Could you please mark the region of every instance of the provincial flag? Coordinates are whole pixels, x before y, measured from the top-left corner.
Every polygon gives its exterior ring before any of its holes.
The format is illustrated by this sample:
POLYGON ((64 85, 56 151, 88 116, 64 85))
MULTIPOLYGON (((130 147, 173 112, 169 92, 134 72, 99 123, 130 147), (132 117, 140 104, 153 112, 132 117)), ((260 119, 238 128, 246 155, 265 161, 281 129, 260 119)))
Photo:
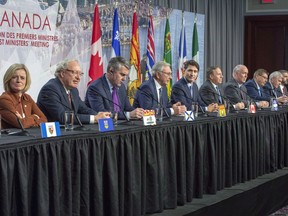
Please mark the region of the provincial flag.
POLYGON ((121 55, 120 48, 120 39, 119 24, 118 11, 116 7, 114 11, 113 27, 112 44, 112 51, 111 58, 114 57, 119 56, 121 55))
POLYGON ((186 47, 186 43, 185 26, 184 13, 182 13, 182 29, 180 34, 179 49, 179 56, 178 65, 177 76, 177 80, 181 79, 183 75, 183 64, 186 60, 187 52, 186 47))
POLYGON ((155 51, 154 36, 154 32, 153 19, 151 14, 149 17, 148 27, 147 44, 147 51, 146 55, 147 55, 146 67, 148 71, 148 76, 150 80, 152 77, 151 72, 152 68, 155 63, 155 51))
POLYGON ((97 79, 98 78, 103 75, 103 68, 102 51, 101 32, 101 30, 99 14, 98 4, 96 3, 94 11, 94 16, 92 34, 91 54, 90 63, 89 74, 90 80, 88 84, 89 85, 92 81, 97 79))
MULTIPOLYGON (((165 31, 164 40, 164 58, 163 56, 164 61, 170 64, 172 68, 172 60, 171 43, 171 39, 170 30, 169 19, 167 16, 166 21, 165 31)), ((172 87, 172 80, 171 78, 167 85, 167 93, 169 98, 170 98, 172 87)))
POLYGON ((141 79, 140 62, 140 53, 139 40, 138 23, 136 11, 134 11, 133 16, 132 30, 132 34, 130 50, 130 62, 131 68, 129 72, 128 91, 127 95, 128 95, 131 104, 133 104, 134 98, 134 96, 137 90, 141 83, 141 79))
POLYGON ((198 38, 197 23, 197 13, 195 16, 194 23, 193 32, 192 47, 192 59, 199 63, 199 47, 198 38))

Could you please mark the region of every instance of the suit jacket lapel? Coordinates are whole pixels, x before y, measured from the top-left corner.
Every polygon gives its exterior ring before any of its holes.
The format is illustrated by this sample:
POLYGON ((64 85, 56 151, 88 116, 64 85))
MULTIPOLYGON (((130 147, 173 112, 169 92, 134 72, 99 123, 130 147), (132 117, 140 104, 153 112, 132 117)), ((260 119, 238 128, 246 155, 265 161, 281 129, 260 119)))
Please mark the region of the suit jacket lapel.
MULTIPOLYGON (((58 86, 59 85, 61 93, 61 97, 64 98, 65 101, 68 107, 72 108, 71 105, 71 104, 68 97, 67 93, 63 85, 59 79, 57 78, 56 78, 58 86)), ((72 95, 71 93, 71 97, 73 97, 72 95)), ((61 98, 58 100, 62 100, 61 98)))

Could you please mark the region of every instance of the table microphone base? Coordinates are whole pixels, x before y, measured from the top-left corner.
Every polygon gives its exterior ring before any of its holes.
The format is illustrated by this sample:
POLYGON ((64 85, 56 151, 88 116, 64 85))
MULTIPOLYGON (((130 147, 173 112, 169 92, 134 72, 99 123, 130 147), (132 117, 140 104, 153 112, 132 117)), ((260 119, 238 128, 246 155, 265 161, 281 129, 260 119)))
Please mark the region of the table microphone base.
POLYGON ((23 131, 11 132, 7 134, 10 136, 30 136, 29 132, 25 130, 21 130, 23 131))
POLYGON ((82 125, 82 126, 75 127, 73 130, 80 131, 87 131, 91 129, 89 128, 88 128, 82 125))

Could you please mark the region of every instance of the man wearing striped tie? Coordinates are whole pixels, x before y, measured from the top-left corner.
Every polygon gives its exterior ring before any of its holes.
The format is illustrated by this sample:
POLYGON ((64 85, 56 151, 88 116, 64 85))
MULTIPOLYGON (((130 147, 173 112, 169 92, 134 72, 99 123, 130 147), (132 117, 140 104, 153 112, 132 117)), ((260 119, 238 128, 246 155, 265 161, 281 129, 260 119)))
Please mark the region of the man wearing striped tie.
POLYGON ((265 92, 264 91, 263 87, 266 83, 268 80, 268 76, 269 74, 267 70, 263 69, 258 69, 254 72, 253 79, 248 80, 245 84, 244 84, 247 90, 247 94, 258 103, 258 107, 269 107, 270 95, 265 92))
POLYGON ((215 103, 220 104, 224 104, 224 101, 222 88, 221 86, 223 77, 221 69, 219 66, 212 66, 208 68, 206 72, 206 80, 202 85, 199 90, 200 97, 207 106, 210 104, 215 103))

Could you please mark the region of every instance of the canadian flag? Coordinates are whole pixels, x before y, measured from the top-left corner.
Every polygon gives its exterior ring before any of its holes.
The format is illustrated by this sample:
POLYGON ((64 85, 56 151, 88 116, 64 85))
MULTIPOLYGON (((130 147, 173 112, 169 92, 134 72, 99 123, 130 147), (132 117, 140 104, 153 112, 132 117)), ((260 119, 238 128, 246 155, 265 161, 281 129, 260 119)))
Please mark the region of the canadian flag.
POLYGON ((91 54, 89 73, 90 80, 88 84, 88 85, 94 80, 98 78, 103 75, 103 68, 102 51, 101 32, 101 30, 99 14, 98 4, 96 3, 94 11, 94 16, 92 34, 91 54))

